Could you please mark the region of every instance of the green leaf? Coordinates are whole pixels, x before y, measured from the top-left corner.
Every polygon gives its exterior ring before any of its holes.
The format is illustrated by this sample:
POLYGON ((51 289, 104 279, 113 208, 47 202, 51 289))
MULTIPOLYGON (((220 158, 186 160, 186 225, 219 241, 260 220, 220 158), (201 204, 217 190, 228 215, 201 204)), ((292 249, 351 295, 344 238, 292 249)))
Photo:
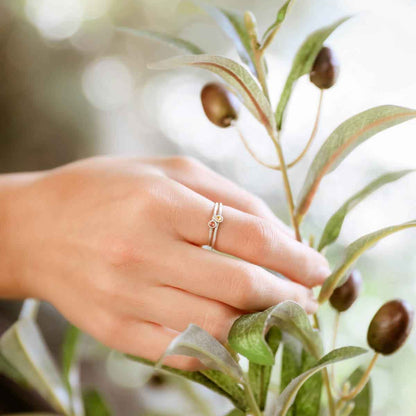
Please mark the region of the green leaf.
POLYGON ((246 413, 245 413, 238 409, 235 409, 231 411, 225 416, 245 416, 246 413))
POLYGON ((204 53, 204 51, 194 44, 186 40, 163 33, 152 31, 145 30, 141 30, 125 27, 117 27, 116 30, 120 32, 126 33, 138 37, 147 38, 156 40, 177 48, 189 53, 198 55, 204 53))
POLYGON ((69 392, 71 392, 71 388, 70 375, 71 370, 76 363, 76 354, 77 346, 80 334, 79 329, 72 325, 69 325, 65 333, 64 340, 62 346, 62 364, 64 380, 67 386, 69 392))
POLYGON ((300 47, 295 57, 280 98, 275 114, 277 126, 279 130, 281 129, 285 110, 289 101, 293 89, 296 82, 300 77, 309 73, 317 56, 325 41, 332 33, 340 25, 351 17, 346 17, 337 21, 331 25, 317 30, 307 37, 300 47))
MULTIPOLYGON (((372 396, 372 392, 371 379, 366 385, 362 391, 356 396, 354 400, 355 406, 350 416, 371 416, 372 396)), ((351 386, 356 386, 361 379, 365 371, 361 368, 357 368, 351 375, 348 380, 351 386)))
POLYGON ((416 226, 416 219, 405 223, 384 228, 366 235, 353 242, 347 247, 345 257, 343 263, 327 278, 322 287, 318 300, 321 303, 325 302, 331 295, 337 286, 342 283, 342 279, 347 275, 350 269, 362 254, 367 250, 374 246, 380 240, 396 232, 414 227, 416 226))
MULTIPOLYGON (((248 408, 246 401, 244 392, 234 381, 226 375, 215 370, 195 371, 184 371, 164 365, 159 369, 174 375, 183 377, 193 382, 200 384, 217 393, 228 398, 238 408, 244 411, 248 408), (235 384, 231 385, 230 379, 235 384)), ((156 363, 152 361, 139 357, 128 355, 125 357, 149 366, 155 367, 156 363)))
POLYGON ((30 387, 35 390, 50 404, 59 412, 66 414, 70 413, 70 401, 68 393, 54 361, 37 325, 32 319, 20 319, 10 328, 4 333, 0 339, 0 352, 5 359, 25 380, 30 387))
POLYGON ((285 416, 288 410, 293 403, 299 390, 306 381, 316 373, 329 365, 352 358, 353 358, 368 352, 364 349, 359 347, 342 347, 344 348, 339 348, 332 351, 319 360, 314 366, 291 381, 278 398, 276 405, 275 416, 285 416))
MULTIPOLYGON (((299 341, 294 338, 290 336, 286 335, 283 341, 284 343, 282 357, 281 377, 280 382, 280 392, 284 391, 285 388, 289 385, 291 381, 301 373, 302 355, 302 345, 299 341)), ((294 406, 288 410, 287 416, 296 416, 296 410, 294 406)))
POLYGON ((339 236, 345 218, 350 211, 368 196, 383 186, 387 184, 395 181, 410 173, 414 172, 414 170, 402 170, 400 171, 392 172, 382 175, 373 181, 360 191, 355 194, 348 199, 335 213, 329 220, 326 225, 319 244, 318 249, 320 251, 325 247, 334 242, 339 236))
MULTIPOLYGON (((272 369, 274 367, 257 364, 253 362, 249 362, 249 371, 248 376, 253 393, 260 410, 264 410, 266 405, 268 389, 270 381, 272 369)), ((279 329, 272 327, 269 331, 266 337, 266 341, 275 357, 282 337, 279 329)))
POLYGON ((51 413, 45 413, 34 412, 30 413, 20 413, 6 414, 1 415, 3 416, 62 416, 60 415, 59 415, 51 413))
POLYGON ((386 105, 369 109, 354 116, 344 122, 338 127, 334 131, 323 144, 314 159, 307 174, 305 182, 299 196, 297 210, 296 214, 298 218, 302 218, 308 209, 323 177, 332 171, 359 145, 379 132, 416 117, 416 111, 411 109, 396 106, 386 105))
POLYGON ((211 369, 220 371, 239 382, 243 381, 243 373, 240 367, 225 347, 217 340, 204 330, 196 325, 190 324, 187 329, 173 340, 159 361, 161 364, 166 356, 177 355, 183 355, 197 358, 207 367, 211 369))
POLYGON ((250 69, 253 74, 257 77, 257 73, 254 62, 254 56, 251 44, 251 41, 244 22, 244 14, 237 11, 225 10, 199 0, 193 0, 193 2, 211 16, 215 20, 218 25, 231 40, 235 46, 238 54, 241 59, 250 69))
POLYGON ((220 76, 229 86, 240 99, 248 109, 267 129, 272 130, 274 125, 272 109, 257 80, 241 65, 231 59, 219 56, 209 55, 200 55, 196 56, 179 56, 149 65, 149 68, 156 69, 167 69, 185 66, 194 66, 206 69, 220 76))
POLYGON ((269 36, 273 36, 275 32, 279 30, 280 27, 285 19, 290 6, 293 4, 294 0, 287 0, 284 4, 279 10, 276 17, 275 21, 267 28, 263 35, 261 44, 264 45, 269 36))
POLYGON ((252 314, 244 315, 238 319, 233 325, 229 334, 229 342, 231 347, 254 363, 266 365, 274 365, 274 354, 265 340, 265 336, 271 327, 275 326, 283 332, 288 333, 301 341, 305 349, 318 359, 321 355, 323 350, 321 338, 318 331, 313 328, 305 311, 296 302, 290 301, 285 301, 262 312, 252 314))
POLYGON ((0 374, 2 374, 8 377, 13 380, 18 384, 25 387, 28 387, 27 383, 24 377, 21 373, 17 371, 15 367, 12 366, 2 354, 1 351, 1 347, 0 350, 0 374))
POLYGON ((83 394, 83 398, 85 405, 85 412, 86 416, 111 416, 111 412, 102 396, 98 391, 92 389, 84 392, 83 394))
MULTIPOLYGON (((297 395, 294 406, 296 409, 296 414, 304 416, 318 416, 320 413, 320 408, 322 388, 322 375, 319 371, 307 380, 300 389, 297 395)), ((303 373, 311 368, 315 365, 316 361, 312 356, 303 350, 302 355, 302 368, 301 372, 303 373)))

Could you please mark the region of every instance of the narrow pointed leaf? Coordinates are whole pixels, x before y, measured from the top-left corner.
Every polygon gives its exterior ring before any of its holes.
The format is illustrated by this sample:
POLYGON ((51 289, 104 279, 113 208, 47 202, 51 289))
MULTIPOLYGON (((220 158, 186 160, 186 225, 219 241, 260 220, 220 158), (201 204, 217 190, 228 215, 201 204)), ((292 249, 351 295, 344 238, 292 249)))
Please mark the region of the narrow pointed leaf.
POLYGON ((364 252, 374 246, 380 240, 390 235, 399 231, 414 227, 416 226, 416 219, 405 223, 388 227, 382 229, 366 235, 358 239, 347 247, 345 257, 343 262, 326 280, 323 285, 319 296, 318 301, 322 303, 329 299, 336 287, 342 283, 342 279, 346 276, 353 265, 364 252))
MULTIPOLYGON (((164 365, 162 365, 159 369, 174 375, 188 379, 190 381, 200 384, 213 391, 227 398, 238 408, 244 411, 248 408, 245 397, 244 391, 237 385, 233 379, 222 373, 214 370, 194 371, 187 371, 181 370, 164 365)), ((134 361, 136 361, 149 366, 155 367, 157 363, 140 357, 128 355, 126 357, 134 361)))
MULTIPOLYGON (((350 416, 371 416, 372 398, 372 390, 371 379, 366 385, 362 391, 356 396, 354 400, 355 406, 350 416)), ((355 386, 361 379, 365 371, 361 368, 357 368, 351 375, 348 380, 351 386, 355 386)))
POLYGON ((102 396, 98 391, 94 390, 88 390, 83 393, 83 400, 85 404, 85 412, 86 416, 111 416, 112 414, 107 404, 102 396))
POLYGON ((284 4, 279 10, 276 17, 275 21, 267 28, 263 35, 261 44, 262 43, 263 45, 271 34, 272 35, 275 31, 279 30, 279 29, 286 17, 288 11, 291 5, 293 4, 294 0, 287 0, 284 4))
POLYGON ((1 347, 0 350, 0 374, 2 374, 11 379, 21 386, 26 387, 28 387, 27 383, 24 377, 21 373, 17 371, 15 367, 9 363, 7 359, 3 356, 1 352, 1 347))
POLYGON ((329 220, 326 225, 319 244, 318 249, 320 251, 325 247, 334 242, 339 236, 345 218, 350 211, 368 196, 383 186, 387 184, 395 181, 410 173, 414 172, 414 170, 403 170, 384 174, 373 181, 360 191, 355 194, 346 201, 335 213, 329 220))
POLYGON ((344 122, 337 128, 333 132, 324 143, 315 157, 308 171, 305 182, 299 196, 296 216, 300 218, 304 216, 308 209, 323 177, 332 171, 359 145, 376 134, 386 129, 416 117, 416 111, 411 109, 397 106, 386 105, 369 109, 354 116, 344 122))
POLYGON ((193 0, 193 2, 211 16, 215 20, 218 25, 231 40, 235 46, 238 54, 241 59, 250 69, 253 74, 257 77, 257 72, 254 63, 253 52, 249 35, 246 29, 244 21, 244 15, 237 11, 227 10, 213 6, 214 5, 198 0, 193 0))
MULTIPOLYGON (((322 387, 322 374, 318 372, 305 382, 298 392, 293 408, 294 406, 297 415, 308 416, 317 416, 320 414, 320 410, 322 387)), ((303 373, 311 368, 315 365, 316 361, 311 355, 303 350, 302 355, 302 373, 303 373)))
MULTIPOLYGON (((269 384, 273 367, 271 366, 262 365, 251 362, 249 364, 249 371, 248 375, 250 383, 254 396, 259 407, 262 411, 265 409, 269 384)), ((275 355, 279 347, 282 336, 280 330, 274 327, 272 327, 269 331, 266 337, 266 341, 274 355, 275 355)))
POLYGON ((153 31, 136 29, 125 27, 119 27, 115 29, 120 32, 126 33, 138 37, 147 38, 155 40, 162 42, 179 49, 185 52, 192 54, 202 54, 205 52, 196 45, 186 40, 163 33, 153 31))
POLYGON ((30 387, 35 390, 55 409, 66 414, 70 413, 70 404, 69 395, 65 387, 62 379, 38 327, 34 321, 30 319, 20 319, 10 328, 4 333, 0 339, 0 351, 2 355, 7 361, 25 380, 30 387))
POLYGON ((247 358, 254 363, 266 365, 274 365, 274 355, 265 339, 265 337, 271 327, 275 326, 283 332, 288 333, 301 341, 305 349, 318 359, 321 355, 323 350, 321 338, 318 331, 313 328, 305 311, 296 302, 290 301, 285 301, 262 312, 252 314, 244 315, 237 320, 232 327, 229 336, 229 343, 234 350, 247 358))
POLYGON ((238 409, 235 409, 231 411, 225 416, 245 416, 246 413, 245 413, 238 409))
POLYGON ((250 74, 248 70, 238 63, 228 58, 211 55, 199 55, 197 56, 177 56, 148 66, 153 69, 167 69, 184 66, 193 66, 209 70, 224 79, 235 93, 254 116, 264 125, 271 130, 274 124, 272 111, 270 105, 261 88, 257 80, 250 74))
POLYGON ((173 340, 162 357, 159 362, 162 363, 164 358, 171 355, 183 355, 197 358, 206 366, 211 369, 220 371, 231 377, 238 382, 242 381, 243 377, 243 372, 238 364, 224 346, 207 332, 194 324, 190 324, 187 329, 173 340))
POLYGON ((291 381, 278 398, 276 408, 275 416, 285 416, 293 403, 299 390, 308 379, 321 370, 329 365, 352 358, 359 356, 367 352, 365 349, 357 347, 343 347, 332 351, 319 360, 314 366, 291 381))
POLYGON ((293 89, 296 82, 300 77, 309 73, 317 56, 325 41, 332 33, 336 28, 350 18, 346 17, 328 26, 314 32, 303 42, 294 58, 291 69, 285 84, 275 113, 276 121, 279 130, 281 129, 285 110, 290 98, 293 89))
MULTIPOLYGON (((280 392, 283 392, 285 388, 289 385, 291 381, 295 378, 301 373, 302 358, 302 345, 299 341, 294 338, 290 336, 285 336, 282 356, 282 361, 280 385, 280 392)), ((287 416, 296 416, 296 409, 293 405, 287 412, 287 416)))

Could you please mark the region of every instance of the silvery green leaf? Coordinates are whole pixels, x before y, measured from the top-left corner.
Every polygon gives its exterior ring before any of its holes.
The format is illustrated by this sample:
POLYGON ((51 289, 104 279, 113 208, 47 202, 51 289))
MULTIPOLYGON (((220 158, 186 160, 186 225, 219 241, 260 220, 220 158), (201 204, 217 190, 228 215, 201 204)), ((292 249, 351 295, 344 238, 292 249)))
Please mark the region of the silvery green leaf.
POLYGON ((405 223, 384 228, 366 235, 355 241, 347 247, 345 257, 342 263, 326 280, 323 285, 319 296, 318 301, 322 303, 329 299, 336 287, 342 283, 342 279, 347 275, 350 269, 362 254, 367 250, 374 246, 380 240, 390 235, 399 231, 414 227, 416 226, 416 219, 405 223))
MULTIPOLYGON (((164 365, 162 365, 159 369, 178 376, 183 377, 193 382, 200 384, 217 393, 228 398, 236 407, 244 411, 248 408, 244 392, 235 382, 234 379, 216 370, 192 371, 184 371, 164 365)), ((129 355, 125 356, 130 359, 149 366, 155 367, 157 363, 143 358, 129 355)))
POLYGON ((332 216, 327 223, 324 230, 317 250, 321 251, 325 247, 334 242, 339 236, 345 218, 350 211, 368 196, 383 186, 387 184, 395 181, 410 173, 414 172, 414 170, 403 170, 399 171, 387 173, 380 176, 374 180, 361 190, 349 198, 332 216))
POLYGON ((61 415, 50 413, 36 412, 32 412, 30 413, 20 413, 6 414, 1 415, 3 416, 61 416, 61 415))
MULTIPOLYGON (((249 371, 248 376, 252 391, 260 410, 264 411, 266 404, 269 384, 273 367, 254 363, 255 362, 249 362, 249 371)), ((274 355, 276 355, 282 337, 279 329, 272 327, 266 336, 266 341, 274 355)))
POLYGON ((176 37, 163 33, 153 31, 136 29, 125 27, 119 27, 115 29, 120 32, 126 33, 138 37, 147 38, 159 41, 182 50, 182 51, 187 52, 193 54, 202 54, 205 52, 196 45, 189 41, 176 37))
POLYGON ((360 113, 350 118, 337 127, 320 148, 312 163, 306 176, 306 179, 299 195, 296 213, 298 218, 302 218, 308 210, 313 199, 324 176, 332 171, 358 146, 379 132, 416 117, 416 111, 408 108, 388 105, 375 107, 360 113))
POLYGON ((193 0, 193 2, 211 16, 228 37, 232 40, 242 61, 248 66, 253 74, 257 76, 257 72, 253 60, 253 52, 249 35, 244 22, 244 15, 237 11, 223 9, 199 0, 193 0))
POLYGON ((229 334, 229 343, 234 350, 247 358, 252 362, 264 365, 274 365, 274 355, 265 339, 265 337, 271 327, 275 326, 283 332, 288 333, 301 341, 305 349, 318 359, 321 355, 323 350, 322 341, 318 331, 313 328, 306 313, 300 305, 292 301, 285 301, 262 312, 245 315, 236 320, 229 334))
POLYGON ((220 371, 231 377, 238 382, 243 381, 243 373, 240 367, 225 347, 217 340, 207 332, 194 324, 190 324, 187 329, 173 340, 162 357, 159 362, 162 363, 164 358, 171 355, 183 355, 199 359, 204 365, 211 369, 220 371))
MULTIPOLYGON (((366 385, 362 391, 354 398, 354 402, 355 406, 350 416, 371 416, 372 398, 372 392, 371 379, 366 385)), ((348 379, 351 386, 355 386, 361 379, 365 371, 361 368, 357 368, 351 375, 348 379)))
MULTIPOLYGON (((322 387, 322 375, 319 371, 307 380, 300 389, 296 397, 294 405, 291 407, 296 409, 296 414, 304 416, 317 416, 320 414, 320 410, 322 387)), ((311 368, 315 365, 316 361, 310 354, 303 350, 302 353, 302 368, 301 373, 303 373, 311 368)))
POLYGON ((270 35, 272 35, 275 31, 279 30, 279 29, 286 17, 288 11, 291 5, 293 4, 294 0, 287 0, 279 10, 276 17, 275 21, 267 28, 263 35, 261 44, 262 43, 264 45, 270 35))
POLYGON ((228 412, 226 416, 244 416, 247 414, 238 409, 235 409, 228 412))
POLYGON ((185 66, 192 66, 206 69, 220 76, 240 99, 252 114, 268 129, 273 130, 274 123, 272 110, 269 102, 265 96, 258 82, 249 72, 246 68, 231 59, 220 56, 208 55, 198 55, 194 56, 182 56, 174 57, 148 66, 153 69, 167 69, 185 66))
POLYGON ((4 333, 0 339, 0 350, 1 354, 7 361, 25 380, 30 387, 35 390, 56 410, 65 414, 69 414, 70 410, 70 402, 69 395, 62 379, 37 325, 32 319, 20 319, 10 328, 4 333))
POLYGON ((111 416, 112 414, 107 404, 102 396, 98 391, 92 389, 84 392, 83 395, 83 400, 85 404, 85 416, 111 416))
POLYGON ((342 347, 332 351, 319 360, 313 367, 293 379, 280 395, 277 400, 275 413, 274 416, 285 416, 292 405, 300 388, 308 379, 321 370, 329 365, 352 358, 359 356, 367 352, 365 349, 358 347, 342 347))
POLYGON ((285 110, 290 98, 293 89, 296 82, 300 77, 309 73, 317 56, 325 41, 332 33, 336 28, 350 18, 346 17, 337 21, 331 25, 318 30, 314 32, 303 42, 294 58, 290 72, 288 76, 282 92, 280 98, 275 114, 277 126, 279 130, 281 129, 285 110))

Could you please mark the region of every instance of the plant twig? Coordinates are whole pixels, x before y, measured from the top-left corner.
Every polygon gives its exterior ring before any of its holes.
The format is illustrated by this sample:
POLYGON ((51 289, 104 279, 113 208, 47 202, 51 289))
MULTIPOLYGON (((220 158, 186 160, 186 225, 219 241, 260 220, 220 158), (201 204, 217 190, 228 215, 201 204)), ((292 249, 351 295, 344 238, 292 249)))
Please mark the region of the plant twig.
MULTIPOLYGON (((333 351, 336 347, 337 337, 339 329, 340 315, 341 315, 339 311, 336 311, 336 315, 335 316, 333 332, 332 345, 332 349, 333 351)), ((332 364, 330 374, 331 372, 331 381, 333 386, 335 386, 335 366, 333 365, 332 364)))
POLYGON ((340 403, 352 400, 353 399, 363 390, 369 380, 371 372, 375 365, 379 356, 379 353, 374 353, 373 357, 361 379, 351 391, 346 394, 342 395, 339 402, 340 403))

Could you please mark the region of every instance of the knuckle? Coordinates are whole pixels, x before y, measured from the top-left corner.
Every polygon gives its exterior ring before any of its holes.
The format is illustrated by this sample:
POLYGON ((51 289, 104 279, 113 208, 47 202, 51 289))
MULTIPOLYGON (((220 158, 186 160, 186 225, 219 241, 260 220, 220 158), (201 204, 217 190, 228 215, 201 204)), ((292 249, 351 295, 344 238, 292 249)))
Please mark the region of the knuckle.
POLYGON ((231 327, 233 319, 231 314, 229 310, 224 306, 218 304, 218 306, 213 307, 205 313, 202 319, 202 328, 209 332, 213 337, 222 342, 225 342, 227 339, 228 333, 231 327))
POLYGON ((270 224, 260 218, 254 218, 251 222, 246 224, 246 242, 250 248, 253 257, 260 259, 264 257, 269 255, 272 249, 275 244, 276 236, 270 224))
POLYGON ((168 163, 170 164, 172 168, 177 169, 189 171, 192 171, 199 167, 201 163, 194 158, 189 156, 176 156, 170 158, 168 163))
POLYGON ((234 273, 235 273, 232 280, 232 285, 231 289, 237 306, 242 309, 250 309, 250 307, 253 303, 253 298, 255 298, 259 291, 259 280, 256 271, 256 267, 254 266, 242 263, 242 264, 238 266, 234 273))
POLYGON ((108 241, 102 251, 102 255, 107 261, 107 262, 113 266, 118 267, 124 266, 130 264, 137 264, 142 262, 144 258, 142 251, 138 245, 131 242, 125 239, 121 238, 115 238, 108 241))

